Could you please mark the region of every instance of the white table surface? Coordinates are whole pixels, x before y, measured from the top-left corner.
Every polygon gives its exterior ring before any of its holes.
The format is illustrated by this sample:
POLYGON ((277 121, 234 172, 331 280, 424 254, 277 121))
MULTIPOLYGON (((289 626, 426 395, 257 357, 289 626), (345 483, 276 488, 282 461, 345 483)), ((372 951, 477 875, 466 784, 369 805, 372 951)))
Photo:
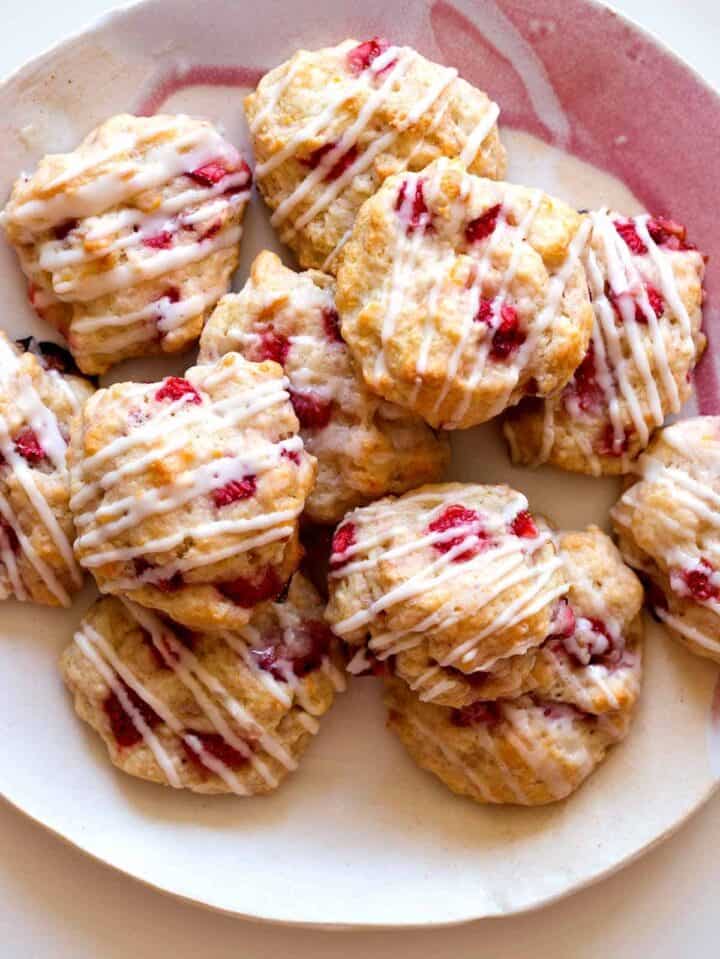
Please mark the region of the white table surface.
MULTIPOLYGON (((69 847, 0 802, 0 952, 2 959, 158 959, 198 959, 263 959, 267 957, 371 959, 412 955, 413 959, 487 959, 492 956, 508 959, 606 959, 680 959, 716 959, 720 954, 718 911, 720 904, 720 795, 670 840, 621 873, 542 912, 429 932, 342 933, 300 930, 245 922, 181 903, 123 877, 69 847)), ((614 5, 667 41, 720 90, 720 58, 717 53, 720 15, 718 0, 618 0, 614 5)), ((92 18, 112 8, 113 0, 4 0, 0 28, 0 74, 4 75, 92 18)))

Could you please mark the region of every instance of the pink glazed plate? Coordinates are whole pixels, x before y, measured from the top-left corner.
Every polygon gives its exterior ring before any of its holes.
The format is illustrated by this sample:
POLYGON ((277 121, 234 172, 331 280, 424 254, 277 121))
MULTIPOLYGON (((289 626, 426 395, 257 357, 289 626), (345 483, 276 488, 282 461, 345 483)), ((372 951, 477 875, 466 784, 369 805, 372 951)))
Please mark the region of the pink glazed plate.
MULTIPOLYGON (((93 595, 90 586, 70 612, 4 603, 0 620, 0 792, 17 808, 96 858, 159 889, 230 913, 278 922, 358 927, 399 927, 440 925, 537 908, 618 869, 675 830, 710 797, 720 781, 720 706, 716 668, 684 651, 650 622, 643 705, 630 738, 568 803, 540 809, 482 808, 453 796, 413 765, 385 729, 379 693, 373 680, 356 680, 335 707, 301 769, 276 795, 258 799, 202 798, 134 781, 111 768, 98 741, 75 719, 55 664, 93 595)), ((579 207, 612 206, 632 213, 645 207, 687 223, 694 241, 709 254, 707 328, 711 344, 697 375, 697 410, 720 413, 720 239, 706 185, 720 180, 720 99, 695 74, 646 34, 600 4, 583 0, 412 0, 307 0, 266 0, 249 14, 234 0, 146 0, 103 20, 24 67, 0 86, 0 192, 6 196, 15 177, 45 153, 71 149, 90 128, 114 113, 165 110, 203 114, 222 123, 237 145, 248 146, 241 99, 264 72, 302 46, 315 47, 382 34, 455 67, 499 102, 513 180, 546 187, 579 207)), ((535 472, 511 468, 494 425, 454 436, 454 479, 512 483, 562 528, 607 523, 607 510, 618 495, 618 485, 543 469, 535 472)), ((14 256, 0 243, 5 328, 15 336, 50 333, 32 314, 14 256)), ((254 197, 235 286, 241 287, 253 256, 264 246, 276 247, 265 211, 254 197)), ((161 376, 184 363, 156 360, 123 365, 113 378, 161 376)))

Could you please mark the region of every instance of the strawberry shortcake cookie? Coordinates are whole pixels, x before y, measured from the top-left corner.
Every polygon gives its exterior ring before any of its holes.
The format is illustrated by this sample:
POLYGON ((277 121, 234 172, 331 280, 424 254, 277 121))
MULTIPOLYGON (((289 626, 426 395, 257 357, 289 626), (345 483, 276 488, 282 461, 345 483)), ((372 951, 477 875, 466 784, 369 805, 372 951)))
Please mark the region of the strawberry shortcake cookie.
POLYGON ((315 459, 305 451, 280 366, 272 362, 252 363, 230 352, 215 363, 190 368, 183 378, 171 376, 157 383, 119 383, 95 393, 74 423, 72 434, 72 508, 77 529, 75 551, 80 564, 92 572, 102 592, 115 594, 162 612, 192 629, 238 628, 248 622, 254 605, 278 597, 299 563, 298 520, 315 479, 315 459))
POLYGON ((342 331, 370 389, 424 417, 434 428, 466 428, 492 418, 527 395, 544 397, 564 388, 587 350, 593 319, 581 257, 589 234, 590 220, 541 191, 472 176, 458 162, 440 159, 421 172, 393 175, 361 209, 352 234, 339 259, 337 302, 342 331))
POLYGON ((296 574, 284 599, 259 608, 245 627, 237 632, 191 632, 131 602, 113 597, 102 598, 90 609, 61 660, 62 677, 73 694, 76 712, 102 736, 113 764, 131 776, 200 793, 232 793, 245 796, 272 791, 297 765, 337 693, 346 687, 337 643, 322 617, 322 602, 308 582, 296 574))
POLYGON ((596 475, 626 473, 669 414, 677 413, 692 393, 691 374, 703 352, 706 340, 701 330, 703 293, 704 258, 688 241, 684 227, 666 219, 645 214, 630 218, 605 211, 590 213, 593 226, 592 240, 583 257, 596 319, 588 350, 572 379, 560 394, 544 400, 528 399, 509 412, 504 426, 513 459, 517 464, 534 465, 546 462, 569 470, 596 475))
POLYGON ((229 287, 229 279, 237 264, 243 214, 250 192, 250 170, 240 154, 209 122, 181 115, 144 117, 118 115, 99 126, 71 153, 45 156, 34 173, 18 178, 1 219, 29 282, 30 299, 37 312, 65 335, 78 365, 85 373, 101 373, 122 359, 184 349, 199 336, 205 317, 229 287))
POLYGON ((440 156, 459 157, 470 172, 496 179, 504 175, 506 162, 496 123, 500 110, 486 95, 458 77, 456 70, 429 61, 410 47, 396 46, 379 37, 362 43, 350 39, 334 47, 311 51, 302 50, 263 77, 256 91, 246 97, 245 106, 257 161, 256 174, 258 185, 272 212, 272 221, 282 240, 295 251, 302 266, 335 272, 337 256, 350 234, 358 209, 392 173, 420 170, 440 156))
POLYGON ((228 294, 215 309, 201 337, 200 362, 212 361, 234 349, 252 361, 271 359, 281 364, 290 383, 290 396, 306 449, 318 459, 318 478, 306 506, 307 517, 318 523, 336 523, 351 509, 390 493, 400 493, 440 477, 450 456, 447 441, 437 436, 420 417, 409 413, 371 392, 364 384, 339 330, 339 319, 334 304, 334 278, 314 270, 299 274, 283 266, 276 254, 264 251, 255 259, 248 282, 239 294, 228 294))

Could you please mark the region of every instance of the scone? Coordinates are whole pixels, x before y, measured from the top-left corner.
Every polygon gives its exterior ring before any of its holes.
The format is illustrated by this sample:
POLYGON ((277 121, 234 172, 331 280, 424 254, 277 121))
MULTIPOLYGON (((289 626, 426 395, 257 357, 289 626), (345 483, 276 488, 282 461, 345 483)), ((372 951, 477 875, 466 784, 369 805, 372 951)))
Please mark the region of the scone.
POLYGON ((55 606, 70 606, 72 594, 82 586, 82 575, 73 554, 74 528, 69 506, 70 478, 67 462, 67 450, 70 422, 93 389, 87 381, 73 374, 64 361, 62 349, 53 344, 40 344, 31 337, 14 344, 0 331, 0 599, 12 598, 55 606))
POLYGON ((240 154, 209 122, 184 116, 137 117, 123 114, 113 117, 91 132, 73 153, 45 156, 34 174, 19 177, 1 219, 29 282, 29 298, 36 311, 65 335, 79 367, 86 373, 101 373, 122 359, 184 349, 199 336, 205 318, 226 289, 237 263, 242 219, 250 190, 250 170, 240 154))
POLYGON ((500 110, 486 95, 458 77, 456 70, 430 62, 410 47, 397 47, 378 37, 362 43, 350 39, 334 47, 313 51, 302 50, 263 77, 256 91, 246 98, 245 107, 254 146, 258 187, 273 212, 272 221, 282 240, 295 251, 301 265, 335 272, 336 257, 350 233, 358 210, 388 176, 405 170, 418 171, 440 156, 459 157, 471 172, 496 179, 505 175, 506 159, 495 124, 500 110))
POLYGON ((590 220, 539 190, 483 179, 467 173, 459 162, 440 159, 419 173, 391 176, 359 212, 352 236, 341 252, 336 296, 342 331, 370 389, 422 416, 435 428, 466 428, 492 418, 527 395, 546 397, 564 388, 587 350, 593 318, 581 256, 589 234, 590 220))
POLYGON ((304 449, 281 369, 275 362, 251 363, 230 352, 216 363, 189 368, 184 378, 168 377, 160 383, 120 383, 96 392, 74 423, 72 435, 72 508, 77 529, 76 552, 80 564, 92 572, 102 592, 121 595, 141 605, 160 610, 181 624, 197 629, 239 628, 248 622, 254 605, 277 597, 299 563, 298 519, 314 481, 315 461, 304 449))
POLYGON ((437 776, 450 790, 480 803, 540 805, 564 799, 577 789, 604 758, 609 747, 623 738, 628 726, 613 714, 597 716, 582 712, 572 706, 543 700, 527 695, 515 699, 475 703, 461 711, 421 702, 401 680, 390 679, 387 690, 388 726, 396 734, 417 764, 437 776))
POLYGON ((557 543, 569 584, 567 596, 559 601, 551 636, 537 652, 529 678, 520 690, 542 699, 571 704, 583 712, 599 715, 618 711, 628 715, 635 707, 640 691, 643 627, 642 620, 643 588, 636 575, 624 563, 620 553, 609 537, 592 525, 586 531, 558 533, 557 543))
POLYGON ((450 456, 447 441, 436 436, 420 417, 414 416, 366 389, 339 331, 339 323, 334 302, 334 279, 317 271, 298 273, 284 267, 275 253, 263 252, 254 261, 248 282, 239 294, 228 294, 216 308, 201 336, 200 362, 212 361, 234 349, 252 361, 271 359, 281 364, 290 383, 290 395, 305 446, 318 460, 318 478, 306 506, 307 518, 320 523, 336 523, 351 509, 390 493, 399 493, 440 478, 450 456))
POLYGON ((573 471, 598 475, 626 473, 669 414, 677 413, 692 393, 691 374, 706 345, 702 327, 704 257, 687 241, 685 228, 671 221, 646 215, 629 218, 602 210, 591 214, 594 231, 584 259, 596 319, 589 348, 575 375, 562 393, 547 400, 527 399, 508 413, 504 428, 514 463, 533 466, 546 462, 573 471))
POLYGON ((636 481, 628 488, 611 513, 619 544, 626 561, 640 571, 647 581, 648 603, 655 616, 694 653, 720 662, 720 416, 704 416, 681 421, 658 432, 638 464, 636 481))
POLYGON ((335 533, 330 564, 330 601, 325 615, 337 635, 353 646, 365 646, 376 659, 394 658, 394 668, 407 682, 422 688, 429 699, 464 702, 489 669, 501 673, 507 666, 506 660, 539 646, 550 635, 557 600, 569 589, 559 555, 546 524, 530 515, 525 497, 506 486, 486 486, 456 483, 425 487, 396 499, 388 498, 350 513, 335 533))
POLYGON ((102 736, 112 762, 126 773, 146 780, 201 793, 233 793, 244 796, 270 792, 295 768, 336 695, 345 686, 338 646, 322 618, 322 604, 309 582, 295 575, 284 601, 263 606, 240 632, 203 633, 185 630, 130 602, 113 597, 102 598, 89 611, 61 660, 62 676, 74 696, 75 710, 102 736))
POLYGON ((586 531, 558 534, 557 541, 569 587, 566 597, 558 600, 548 639, 540 648, 515 658, 530 669, 513 668, 517 679, 513 693, 495 684, 491 673, 480 697, 466 700, 460 708, 448 708, 442 696, 433 699, 426 688, 404 682, 400 668, 393 668, 387 682, 388 726, 396 732, 416 763, 433 773, 453 791, 479 802, 537 805, 563 799, 573 792, 601 762, 609 746, 623 739, 628 732, 640 690, 642 663, 642 587, 607 536, 593 526, 586 531))

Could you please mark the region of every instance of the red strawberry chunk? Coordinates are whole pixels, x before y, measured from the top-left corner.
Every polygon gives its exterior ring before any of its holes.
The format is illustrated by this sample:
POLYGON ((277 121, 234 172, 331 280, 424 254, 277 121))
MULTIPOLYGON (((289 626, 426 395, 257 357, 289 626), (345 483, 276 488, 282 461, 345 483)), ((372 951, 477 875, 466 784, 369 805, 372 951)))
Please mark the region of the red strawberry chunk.
POLYGON ((707 559, 703 558, 695 569, 674 570, 671 574, 671 586, 675 592, 681 595, 690 595, 699 602, 716 601, 720 600, 720 585, 712 579, 717 572, 707 559))
POLYGON ((428 527, 429 532, 443 533, 449 530, 461 527, 469 527, 456 537, 442 539, 433 543, 433 547, 439 552, 446 553, 468 540, 468 548, 454 557, 454 561, 467 561, 480 553, 490 545, 490 535, 482 529, 480 516, 475 510, 469 509, 459 504, 452 504, 445 509, 428 527))
POLYGON ((501 322, 493 335, 490 356, 497 360, 504 360, 511 356, 526 341, 526 333, 520 329, 519 317, 515 308, 507 304, 503 304, 501 308, 501 322))
POLYGON ((486 211, 481 216, 470 221, 467 225, 465 231, 465 239, 468 244, 479 242, 491 236, 496 228, 497 220, 501 210, 501 204, 497 204, 486 211))
POLYGON ((424 193, 424 181, 421 177, 415 181, 413 188, 412 181, 406 179, 402 183, 398 192, 394 208, 406 225, 406 231, 408 235, 418 229, 428 231, 432 229, 431 215, 428 209, 424 193))
POLYGON ((538 529, 530 512, 525 510, 518 513, 511 524, 512 533, 521 538, 534 538, 538 536, 538 529))
POLYGON ((256 476, 252 475, 248 475, 239 480, 232 480, 221 487, 217 488, 212 491, 212 496, 215 506, 220 508, 238 501, 250 498, 255 494, 257 486, 256 476))
POLYGON ((307 429, 324 429, 330 421, 332 410, 332 402, 324 399, 314 392, 301 392, 290 389, 290 400, 301 427, 307 429))
MULTIPOLYGON (((331 181, 339 178, 355 161, 358 153, 357 146, 353 145, 332 164, 325 172, 323 178, 324 181, 331 181)), ((337 147, 337 143, 326 143, 312 152, 305 158, 300 161, 304 164, 314 170, 320 164, 326 156, 337 147)))
POLYGON ((481 298, 478 308, 474 318, 474 322, 481 322, 490 325, 492 324, 494 313, 493 301, 483 298, 481 298))
POLYGON ((646 245, 639 235, 634 221, 630 219, 613 221, 615 228, 618 233, 632 252, 637 255, 642 255, 648 252, 646 245))
POLYGON ((604 399, 603 391, 596 378, 597 374, 595 362, 594 345, 591 341, 587 352, 581 364, 576 371, 573 379, 566 388, 564 394, 566 399, 575 398, 580 409, 584 412, 593 412, 598 410, 604 399))
POLYGON ((227 598, 240 607, 249 609, 261 602, 275 598, 281 593, 283 586, 276 571, 271 567, 267 567, 259 578, 254 579, 239 577, 234 580, 221 583, 217 585, 217 589, 227 598))
POLYGON ((305 622, 299 627, 287 630, 281 635, 277 634, 266 638, 267 645, 261 648, 251 650, 253 657, 260 668, 271 673, 278 680, 287 682, 287 673, 291 670, 297 677, 304 677, 321 666, 329 651, 332 640, 332 633, 325 623, 313 620, 305 622))
POLYGON ((175 401, 185 396, 189 397, 187 402, 193 404, 202 404, 202 399, 195 387, 186 379, 181 377, 171 376, 164 381, 162 385, 155 394, 155 399, 158 401, 168 400, 175 401))
POLYGON ((340 330, 340 319, 337 311, 333 308, 325 308, 322 312, 322 317, 325 334, 331 342, 344 343, 340 330))
POLYGON ((695 246, 687 241, 687 231, 684 226, 668 218, 658 216, 650 219, 647 225, 648 231, 654 242, 659 246, 672 251, 681 251, 694 250, 695 246))
POLYGON ((554 610, 550 626, 550 637, 567 638, 572 637, 576 630, 576 617, 574 612, 567 600, 561 599, 557 604, 554 610))
POLYGON ((284 448, 281 451, 281 456, 288 459, 296 465, 299 466, 301 462, 300 452, 295 450, 291 450, 284 448))
POLYGON ((36 464, 46 459, 46 454, 34 430, 29 426, 19 432, 15 438, 14 445, 17 453, 25 459, 29 464, 36 464))
POLYGON ((166 230, 144 238, 142 240, 143 245, 149 248, 158 250, 171 248, 173 241, 173 233, 166 230))
MULTIPOLYGON (((356 75, 369 68, 378 56, 388 49, 390 45, 388 41, 384 38, 377 36, 361 43, 349 51, 346 58, 347 66, 350 73, 356 75)), ((392 64, 388 64, 387 69, 392 64)))
POLYGON ((338 528, 333 536, 331 548, 331 568, 337 568, 343 565, 347 560, 344 556, 350 548, 356 544, 356 528, 354 524, 350 523, 345 523, 338 528))
POLYGON ((215 160, 207 163, 186 174, 202 186, 210 187, 218 183, 228 175, 228 172, 221 160, 215 160))
MULTIPOLYGON (((655 287, 650 284, 646 284, 646 290, 650 306, 658 319, 662 316, 665 310, 665 303, 663 298, 659 291, 655 287)), ((646 323, 646 318, 640 309, 639 311, 646 323)))
POLYGON ((451 715, 452 724, 459 727, 468 727, 478 725, 497 725, 502 719, 502 713, 499 704, 494 701, 478 701, 459 709, 453 709, 451 715))
POLYGON ((284 367, 290 349, 290 340, 284 335, 275 331, 271 326, 260 333, 260 339, 258 355, 260 360, 271 360, 284 367))
MULTIPOLYGON (((252 750, 248 743, 247 750, 242 752, 226 742, 220 734, 201 732, 191 729, 187 729, 184 735, 194 737, 199 740, 204 753, 216 759, 223 765, 231 769, 236 769, 241 767, 249 761, 252 750)), ((200 755, 183 737, 182 744, 186 755, 195 765, 204 769, 207 768, 200 755)))
MULTIPOLYGON (((109 721, 114 738, 120 747, 129 748, 142 741, 143 737, 130 715, 123 706, 118 695, 112 690, 103 702, 103 709, 109 721)), ((118 676, 117 680, 121 685, 131 705, 141 717, 148 727, 153 728, 162 721, 154 710, 131 688, 118 676)))

